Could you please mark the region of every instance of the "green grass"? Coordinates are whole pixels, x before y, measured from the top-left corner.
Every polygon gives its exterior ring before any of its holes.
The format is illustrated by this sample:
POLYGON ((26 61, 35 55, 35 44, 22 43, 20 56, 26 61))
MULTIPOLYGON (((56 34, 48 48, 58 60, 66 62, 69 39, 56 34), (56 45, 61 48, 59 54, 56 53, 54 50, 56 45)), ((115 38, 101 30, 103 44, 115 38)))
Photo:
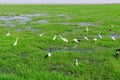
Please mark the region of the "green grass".
POLYGON ((120 55, 118 59, 114 58, 115 50, 116 48, 120 48, 120 4, 112 5, 113 4, 109 5, 0 5, 0 16, 11 16, 23 14, 45 14, 48 16, 33 17, 31 22, 27 22, 26 24, 18 24, 17 22, 15 27, 4 26, 0 26, 0 80, 120 80, 120 55), (75 23, 79 23, 80 22, 88 22, 93 24, 97 24, 97 26, 89 26, 89 28, 90 32, 86 32, 85 29, 86 26, 79 26, 75 23), (57 38, 54 42, 52 39, 55 34, 59 34, 68 39, 69 41, 68 43, 64 43, 60 38, 57 38), (47 59, 43 57, 48 53, 50 48, 54 49, 53 50, 51 58, 47 59), (111 34, 115 34, 119 35, 119 38, 116 39, 116 41, 112 41, 109 36, 111 34), (35 22, 39 20, 48 20, 48 24, 38 24, 35 22), (26 29, 25 26, 29 26, 33 28, 39 30, 34 32, 26 29), (72 19, 67 19, 64 17, 60 17, 56 16, 59 14, 63 14, 68 16, 72 19), (72 39, 77 38, 81 40, 81 42, 79 43, 74 43, 73 44, 72 39), (19 38, 18 43, 14 48, 13 44, 15 40, 18 36, 19 38), (100 31, 101 35, 102 33, 103 39, 99 39, 97 36, 100 31), (76 57, 78 59, 79 65, 77 66, 74 65, 76 57), (109 33, 109 29, 113 23, 114 26, 111 33, 110 31, 109 33), (11 34, 8 38, 5 34, 9 32, 7 31, 11 31, 11 34), (86 41, 83 37, 84 36, 88 36, 90 40, 86 41), (45 33, 43 37, 39 37, 38 35, 43 32, 45 33), (62 25, 59 23, 71 23, 73 24, 66 25, 62 25), (95 36, 98 40, 94 43, 93 39, 95 36), (18 29, 22 29, 22 31, 21 32, 15 31, 18 29), (14 12, 14 15, 10 14, 14 12))

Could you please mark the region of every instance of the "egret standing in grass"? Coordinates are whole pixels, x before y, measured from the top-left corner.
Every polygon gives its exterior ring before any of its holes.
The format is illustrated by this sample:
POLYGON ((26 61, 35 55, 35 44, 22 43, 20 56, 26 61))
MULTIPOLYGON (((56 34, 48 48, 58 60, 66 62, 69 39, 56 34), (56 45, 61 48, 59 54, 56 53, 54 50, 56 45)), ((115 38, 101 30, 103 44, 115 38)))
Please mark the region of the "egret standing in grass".
POLYGON ((81 41, 77 39, 73 39, 74 42, 77 43, 81 41))
POLYGON ((51 47, 49 53, 44 57, 46 58, 50 58, 52 54, 51 51, 52 53, 52 51, 51 47))
POLYGON ((6 36, 10 36, 10 30, 6 35, 6 36))
POLYGON ((113 25, 111 25, 111 28, 110 26, 109 31, 112 31, 113 25))
POLYGON ((39 34, 39 36, 41 37, 45 34, 43 33, 39 34))
POLYGON ((114 42, 116 40, 115 36, 111 36, 111 38, 114 42))
POLYGON ((120 55, 120 49, 116 49, 116 52, 114 56, 117 57, 120 55))
POLYGON ((98 36, 101 40, 102 38, 102 36, 99 32, 98 36))
POLYGON ((51 56, 51 52, 50 52, 44 57, 46 58, 50 58, 51 56))
POLYGON ((14 41, 13 46, 16 46, 17 44, 17 42, 19 38, 17 36, 15 43, 14 41))
POLYGON ((89 40, 88 37, 84 36, 84 39, 89 40))
POLYGON ((53 40, 56 40, 57 35, 56 34, 53 38, 53 40))
POLYGON ((86 26, 86 31, 89 32, 88 26, 87 28, 86 26))
POLYGON ((111 25, 112 28, 115 26, 111 25))
POLYGON ((97 38, 92 39, 96 42, 97 40, 97 38))
POLYGON ((78 66, 78 60, 76 58, 75 63, 75 65, 78 66))
POLYGON ((63 38, 60 34, 59 36, 64 42, 68 42, 69 41, 65 38, 63 38))

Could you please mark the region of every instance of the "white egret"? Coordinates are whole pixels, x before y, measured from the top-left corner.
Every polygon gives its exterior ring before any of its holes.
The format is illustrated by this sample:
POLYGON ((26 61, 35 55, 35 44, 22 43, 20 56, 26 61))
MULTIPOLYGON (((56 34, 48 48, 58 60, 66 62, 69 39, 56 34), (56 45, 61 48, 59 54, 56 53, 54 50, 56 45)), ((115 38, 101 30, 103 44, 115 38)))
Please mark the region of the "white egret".
POLYGON ((38 36, 42 37, 44 34, 45 33, 42 33, 38 36))
POLYGON ((73 41, 77 43, 81 41, 77 39, 73 39, 73 41))
POLYGON ((115 26, 111 25, 111 28, 110 26, 109 31, 112 31, 112 28, 115 26))
POLYGON ((17 44, 17 42, 19 38, 16 38, 16 40, 13 44, 13 46, 16 46, 17 44))
POLYGON ((50 52, 44 57, 46 58, 50 58, 51 56, 51 52, 50 52))
POLYGON ((88 37, 84 36, 84 39, 89 40, 88 37))
POLYGON ((76 58, 75 63, 76 67, 78 64, 78 60, 76 58))
POLYGON ((68 42, 69 41, 65 38, 63 38, 60 34, 59 36, 64 42, 68 42))
POLYGON ((56 40, 57 35, 56 34, 53 38, 53 40, 56 40))
POLYGON ((6 36, 10 36, 10 30, 6 35, 6 36))
POLYGON ((112 28, 115 26, 111 25, 112 28))
POLYGON ((116 40, 115 36, 111 36, 111 38, 114 42, 116 40))
POLYGON ((116 52, 114 56, 117 57, 120 55, 120 49, 116 49, 116 52))
POLYGON ((51 49, 50 47, 49 52, 45 57, 46 58, 50 58, 52 54, 51 51, 52 53, 52 47, 51 49))
POLYGON ((89 32, 88 26, 87 28, 86 26, 86 31, 89 32))
POLYGON ((102 38, 102 36, 99 32, 98 36, 101 40, 102 38))
POLYGON ((97 40, 97 38, 92 39, 96 42, 97 40))

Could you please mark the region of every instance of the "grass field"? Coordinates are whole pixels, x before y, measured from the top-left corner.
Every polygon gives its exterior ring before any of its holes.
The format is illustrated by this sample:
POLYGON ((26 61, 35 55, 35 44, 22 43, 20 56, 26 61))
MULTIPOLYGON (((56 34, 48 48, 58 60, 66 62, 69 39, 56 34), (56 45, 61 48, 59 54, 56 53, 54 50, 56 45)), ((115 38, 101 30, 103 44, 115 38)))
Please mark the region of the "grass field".
POLYGON ((114 5, 110 4, 111 5, 0 5, 0 80, 120 80, 120 55, 118 58, 114 57, 115 53, 115 49, 120 48, 120 5, 118 4, 114 5), (68 39, 68 43, 63 42, 58 36, 55 41, 52 40, 55 34, 58 34, 68 39), (52 49, 52 56, 49 58, 45 58, 45 55, 50 51, 48 50, 52 49), (13 47, 13 44, 18 36, 19 37, 17 45, 13 47), (82 40, 78 43, 74 43, 73 40, 75 38, 82 40), (78 66, 75 65, 75 59, 78 59, 78 66), (98 36, 99 32, 103 37, 101 40, 98 36), (85 40, 83 36, 87 36, 90 40, 85 40), (114 42, 111 38, 113 35, 116 39, 114 42), (86 25, 90 31, 86 33, 86 25), (10 37, 5 35, 10 31, 10 37), (97 38, 97 42, 93 41, 93 38, 97 38), (45 34, 41 37, 38 35, 43 33, 45 34), (111 28, 111 26, 112 25, 115 27, 111 28), (110 32, 109 29, 113 29, 110 32))

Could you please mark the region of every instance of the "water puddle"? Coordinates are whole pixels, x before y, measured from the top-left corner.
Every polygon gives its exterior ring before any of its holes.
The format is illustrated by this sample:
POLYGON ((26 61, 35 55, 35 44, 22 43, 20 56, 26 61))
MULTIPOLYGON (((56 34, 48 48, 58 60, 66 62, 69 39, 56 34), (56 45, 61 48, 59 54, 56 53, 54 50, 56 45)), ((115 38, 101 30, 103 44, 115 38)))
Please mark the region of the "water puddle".
POLYGON ((44 14, 25 14, 27 15, 23 14, 22 15, 22 16, 31 17, 38 17, 46 15, 44 14))
POLYGON ((114 32, 114 33, 110 35, 110 37, 119 38, 120 38, 120 34, 114 32))
POLYGON ((36 29, 29 26, 25 26, 24 28, 17 28, 16 31, 18 32, 27 31, 25 30, 33 32, 38 32, 39 30, 40 29, 36 29))
MULTIPOLYGON (((52 52, 59 52, 63 51, 68 52, 79 52, 83 53, 88 52, 93 52, 95 50, 91 49, 82 49, 70 47, 64 47, 62 48, 53 48, 52 47, 52 52)), ((49 51, 51 48, 50 49, 46 49, 43 51, 49 51)))
POLYGON ((38 23, 41 24, 47 24, 49 22, 46 20, 39 20, 38 23))
POLYGON ((17 32, 22 32, 24 30, 21 28, 16 29, 17 32))
POLYGON ((87 22, 80 22, 76 24, 79 26, 96 26, 98 25, 93 23, 87 22))
MULTIPOLYGON (((26 24, 28 22, 32 21, 32 17, 37 17, 44 16, 44 14, 22 14, 20 15, 19 15, 15 16, 17 15, 7 16, 0 16, 0 26, 8 26, 13 27, 17 25, 15 24, 26 24)), ((43 22, 44 21, 40 22, 43 23, 43 22)), ((45 21, 44 22, 45 24, 45 21)))
POLYGON ((69 22, 63 22, 59 24, 63 25, 67 25, 67 26, 71 25, 75 26, 73 25, 84 26, 98 26, 98 25, 93 23, 87 22, 77 22, 73 23, 69 22))
POLYGON ((27 30, 33 32, 38 32, 39 30, 31 27, 29 26, 25 26, 25 29, 23 30, 27 30))
POLYGON ((67 22, 63 22, 59 24, 64 25, 68 25, 66 26, 72 25, 76 25, 76 23, 71 23, 67 22))
POLYGON ((57 14, 58 18, 69 20, 71 20, 71 17, 67 15, 63 14, 58 14, 58 16, 57 14))

